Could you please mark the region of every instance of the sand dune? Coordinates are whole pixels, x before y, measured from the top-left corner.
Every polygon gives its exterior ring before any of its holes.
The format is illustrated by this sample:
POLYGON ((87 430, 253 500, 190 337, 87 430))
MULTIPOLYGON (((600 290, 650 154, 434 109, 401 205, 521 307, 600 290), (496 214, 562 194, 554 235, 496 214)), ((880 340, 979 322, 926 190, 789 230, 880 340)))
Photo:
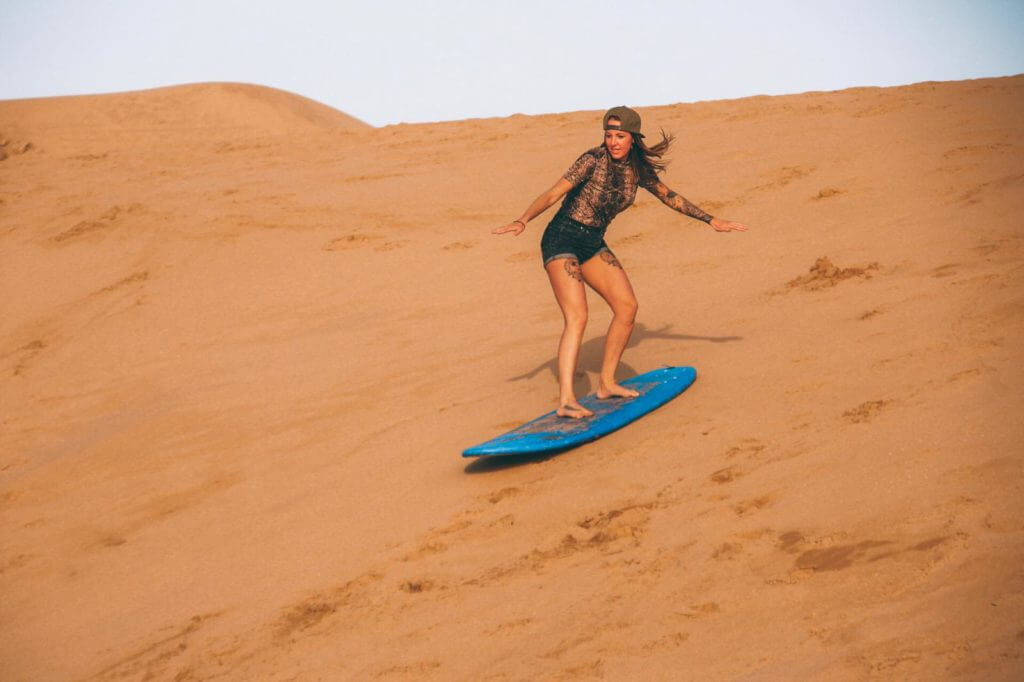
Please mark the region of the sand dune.
POLYGON ((3 105, 4 135, 20 138, 32 137, 46 139, 48 148, 79 156, 97 156, 95 145, 100 144, 136 153, 148 147, 172 144, 193 148, 198 144, 236 140, 250 144, 266 136, 301 136, 318 133, 343 131, 358 133, 371 130, 370 126, 348 115, 310 99, 269 87, 236 83, 206 83, 168 87, 110 95, 89 95, 5 101, 3 105))
MULTIPOLYGON (((0 520, 0 665, 9 680, 404 679, 922 679, 1014 680, 1024 678, 1024 398, 1024 228, 1024 76, 646 108, 645 125, 678 133, 666 183, 711 212, 752 225, 749 234, 718 234, 642 195, 608 233, 641 298, 639 322, 622 373, 692 363, 700 378, 684 396, 628 428, 583 448, 547 459, 467 463, 460 451, 554 407, 554 348, 561 322, 539 264, 540 218, 519 238, 490 236, 600 138, 600 111, 371 128, 314 102, 263 87, 217 84, 98 96, 0 102, 0 520)), ((592 388, 608 314, 594 298, 578 388, 592 388)))

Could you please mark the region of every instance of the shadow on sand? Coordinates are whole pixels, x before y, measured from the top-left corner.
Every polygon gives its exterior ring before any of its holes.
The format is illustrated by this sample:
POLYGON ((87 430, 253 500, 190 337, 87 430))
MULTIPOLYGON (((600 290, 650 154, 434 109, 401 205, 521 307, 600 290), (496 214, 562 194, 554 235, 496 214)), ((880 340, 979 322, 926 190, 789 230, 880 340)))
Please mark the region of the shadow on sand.
MULTIPOLYGON (((581 346, 574 386, 578 395, 586 395, 595 390, 589 375, 599 373, 603 357, 604 343, 604 335, 585 341, 581 346)), ((671 325, 665 325, 658 329, 651 329, 639 322, 635 328, 626 349, 632 348, 647 340, 656 339, 690 341, 703 341, 713 343, 723 343, 741 341, 744 337, 734 336, 704 336, 683 334, 670 332, 671 325)), ((509 382, 531 379, 546 369, 557 383, 557 355, 550 360, 539 365, 526 373, 509 378, 509 382)), ((616 375, 616 380, 621 381, 638 374, 636 370, 625 362, 620 362, 616 375)), ((557 336, 553 340, 557 344, 557 336)))
POLYGON ((464 473, 471 474, 479 474, 493 472, 527 464, 545 461, 566 451, 578 448, 578 445, 573 447, 538 454, 485 456, 474 458, 464 467, 464 473))

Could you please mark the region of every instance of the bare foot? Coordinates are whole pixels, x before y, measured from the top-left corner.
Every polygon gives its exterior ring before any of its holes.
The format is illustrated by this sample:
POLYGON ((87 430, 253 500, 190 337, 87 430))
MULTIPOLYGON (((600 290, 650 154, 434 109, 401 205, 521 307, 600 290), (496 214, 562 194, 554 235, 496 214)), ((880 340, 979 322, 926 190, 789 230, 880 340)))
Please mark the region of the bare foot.
POLYGON ((556 410, 556 414, 561 417, 577 419, 593 416, 593 412, 585 408, 576 401, 572 401, 562 405, 556 410))
POLYGON ((606 383, 602 381, 600 384, 596 394, 599 399, 638 397, 640 395, 638 391, 624 387, 617 383, 606 383))

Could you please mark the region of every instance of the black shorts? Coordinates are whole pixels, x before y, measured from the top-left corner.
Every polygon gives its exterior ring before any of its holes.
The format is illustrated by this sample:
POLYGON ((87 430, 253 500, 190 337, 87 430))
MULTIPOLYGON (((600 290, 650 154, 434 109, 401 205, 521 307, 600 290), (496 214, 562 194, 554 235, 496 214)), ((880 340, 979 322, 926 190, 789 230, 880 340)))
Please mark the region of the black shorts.
POLYGON ((543 234, 541 241, 541 253, 544 266, 554 260, 562 258, 576 258, 580 264, 585 262, 602 251, 610 251, 604 239, 605 229, 588 226, 564 216, 556 215, 548 225, 543 234))

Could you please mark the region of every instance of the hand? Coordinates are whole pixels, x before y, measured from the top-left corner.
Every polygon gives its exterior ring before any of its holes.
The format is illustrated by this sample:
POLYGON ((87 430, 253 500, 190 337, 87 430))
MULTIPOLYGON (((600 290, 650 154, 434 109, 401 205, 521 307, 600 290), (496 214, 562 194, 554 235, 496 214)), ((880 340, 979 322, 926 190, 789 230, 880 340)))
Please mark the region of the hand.
POLYGON ((710 222, 710 224, 716 231, 723 232, 738 231, 743 232, 748 230, 747 226, 737 222, 722 220, 714 217, 710 222))
POLYGON ((514 221, 506 225, 491 230, 492 234, 502 234, 511 232, 516 236, 520 235, 525 229, 525 224, 519 221, 514 221))

